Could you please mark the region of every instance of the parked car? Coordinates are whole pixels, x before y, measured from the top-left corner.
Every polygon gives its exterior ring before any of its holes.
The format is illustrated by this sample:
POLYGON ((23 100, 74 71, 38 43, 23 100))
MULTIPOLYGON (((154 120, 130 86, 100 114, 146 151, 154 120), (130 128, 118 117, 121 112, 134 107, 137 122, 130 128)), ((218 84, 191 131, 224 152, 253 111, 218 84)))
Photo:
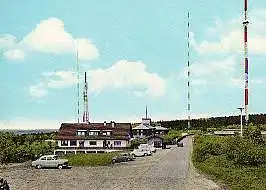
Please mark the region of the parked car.
POLYGON ((141 149, 150 150, 150 151, 155 153, 156 152, 156 148, 150 145, 146 144, 140 144, 138 147, 138 149, 141 149))
POLYGON ((8 184, 7 181, 2 178, 0 180, 0 190, 9 190, 10 189, 8 184))
POLYGON ((177 145, 179 147, 183 147, 183 142, 178 142, 177 145))
POLYGON ((47 168, 57 168, 59 169, 66 168, 70 167, 68 165, 68 160, 66 159, 58 159, 60 158, 56 155, 45 155, 43 156, 42 156, 38 159, 34 161, 33 160, 31 166, 38 168, 36 169, 47 168))
POLYGON ((132 155, 136 157, 146 156, 150 156, 152 154, 150 150, 142 149, 135 149, 131 152, 131 156, 132 155))
POLYGON ((149 145, 150 151, 154 153, 156 152, 156 148, 153 146, 149 145))
POLYGON ((132 161, 136 159, 135 156, 129 153, 123 153, 121 154, 129 157, 129 161, 132 161))
POLYGON ((119 155, 112 158, 112 161, 113 163, 126 162, 130 161, 131 159, 129 155, 125 153, 123 153, 119 155))

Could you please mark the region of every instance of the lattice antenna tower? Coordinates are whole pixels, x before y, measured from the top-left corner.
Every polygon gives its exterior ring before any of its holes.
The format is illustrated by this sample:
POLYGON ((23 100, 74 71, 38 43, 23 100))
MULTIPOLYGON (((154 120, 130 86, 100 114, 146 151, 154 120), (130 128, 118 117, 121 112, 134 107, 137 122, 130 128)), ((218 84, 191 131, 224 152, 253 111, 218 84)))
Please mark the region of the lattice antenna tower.
POLYGON ((83 94, 84 106, 83 121, 85 123, 89 123, 89 119, 88 104, 88 97, 87 93, 88 94, 87 92, 88 88, 87 84, 86 71, 85 73, 85 81, 83 94))

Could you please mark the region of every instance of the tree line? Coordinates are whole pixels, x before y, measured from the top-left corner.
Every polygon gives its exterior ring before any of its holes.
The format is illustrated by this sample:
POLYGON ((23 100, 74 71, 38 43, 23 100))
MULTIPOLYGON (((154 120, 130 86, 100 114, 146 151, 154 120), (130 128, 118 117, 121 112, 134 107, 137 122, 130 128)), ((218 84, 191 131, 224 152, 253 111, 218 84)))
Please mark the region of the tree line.
POLYGON ((26 134, 18 135, 12 132, 0 132, 0 162, 1 164, 6 163, 13 163, 24 162, 28 160, 33 160, 40 156, 41 155, 49 153, 52 153, 54 148, 56 147, 56 143, 52 142, 47 142, 44 140, 54 140, 56 135, 56 133, 48 133, 30 134, 26 134))
MULTIPOLYGON (((208 128, 212 128, 219 129, 224 127, 236 125, 240 125, 240 116, 227 116, 223 117, 213 117, 209 118, 193 119, 191 121, 191 128, 189 129, 196 130, 207 130, 208 128)), ((173 120, 171 121, 160 121, 161 126, 164 127, 177 130, 183 130, 187 129, 188 124, 188 120, 173 120)), ((249 123, 251 123, 255 125, 265 125, 266 123, 266 114, 251 114, 253 115, 249 115, 249 123)), ((243 118, 243 124, 245 120, 245 119, 244 115, 243 118)))

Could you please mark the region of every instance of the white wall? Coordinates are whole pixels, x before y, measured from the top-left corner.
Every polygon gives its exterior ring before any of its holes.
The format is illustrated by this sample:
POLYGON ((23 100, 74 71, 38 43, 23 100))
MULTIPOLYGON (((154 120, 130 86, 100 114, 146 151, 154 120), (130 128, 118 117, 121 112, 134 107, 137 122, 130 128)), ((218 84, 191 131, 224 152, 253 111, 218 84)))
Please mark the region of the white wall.
POLYGON ((110 140, 110 142, 113 146, 114 147, 127 147, 129 145, 127 141, 125 140, 110 140), (121 141, 121 146, 116 146, 114 145, 114 141, 121 141))
MULTIPOLYGON (((84 140, 84 147, 103 147, 103 140, 84 140), (90 145, 90 141, 96 141, 96 145, 90 145)), ((113 147, 127 147, 129 146, 129 142, 126 140, 107 140, 107 142, 110 141, 110 145, 111 143, 113 147), (121 141, 121 146, 116 146, 114 145, 114 141, 121 141)), ((69 141, 68 139, 68 146, 61 146, 61 140, 58 140, 58 146, 61 147, 70 147, 70 139, 69 141)), ((77 140, 77 145, 75 146, 71 146, 72 147, 79 147, 79 141, 80 141, 82 140, 77 140)))
POLYGON ((84 145, 84 147, 103 147, 103 140, 85 140, 84 145), (96 141, 96 145, 90 145, 90 141, 96 141))

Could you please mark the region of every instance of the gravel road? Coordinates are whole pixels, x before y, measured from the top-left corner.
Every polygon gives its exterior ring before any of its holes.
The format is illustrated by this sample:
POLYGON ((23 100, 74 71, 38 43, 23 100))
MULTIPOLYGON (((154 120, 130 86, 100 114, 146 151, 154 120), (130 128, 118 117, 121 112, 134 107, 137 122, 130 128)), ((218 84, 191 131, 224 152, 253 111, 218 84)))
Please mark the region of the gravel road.
POLYGON ((118 190, 122 189, 129 190, 174 190, 181 189, 179 190, 208 189, 219 189, 219 187, 213 182, 196 173, 190 161, 191 146, 191 138, 183 139, 184 147, 179 147, 173 146, 169 149, 159 150, 151 156, 137 158, 135 161, 124 163, 115 164, 111 166, 97 167, 74 167, 71 169, 57 170, 59 169, 43 169, 39 170, 23 166, 19 166, 7 169, 0 169, 0 176, 6 179, 9 183, 12 190, 84 190, 118 190))

